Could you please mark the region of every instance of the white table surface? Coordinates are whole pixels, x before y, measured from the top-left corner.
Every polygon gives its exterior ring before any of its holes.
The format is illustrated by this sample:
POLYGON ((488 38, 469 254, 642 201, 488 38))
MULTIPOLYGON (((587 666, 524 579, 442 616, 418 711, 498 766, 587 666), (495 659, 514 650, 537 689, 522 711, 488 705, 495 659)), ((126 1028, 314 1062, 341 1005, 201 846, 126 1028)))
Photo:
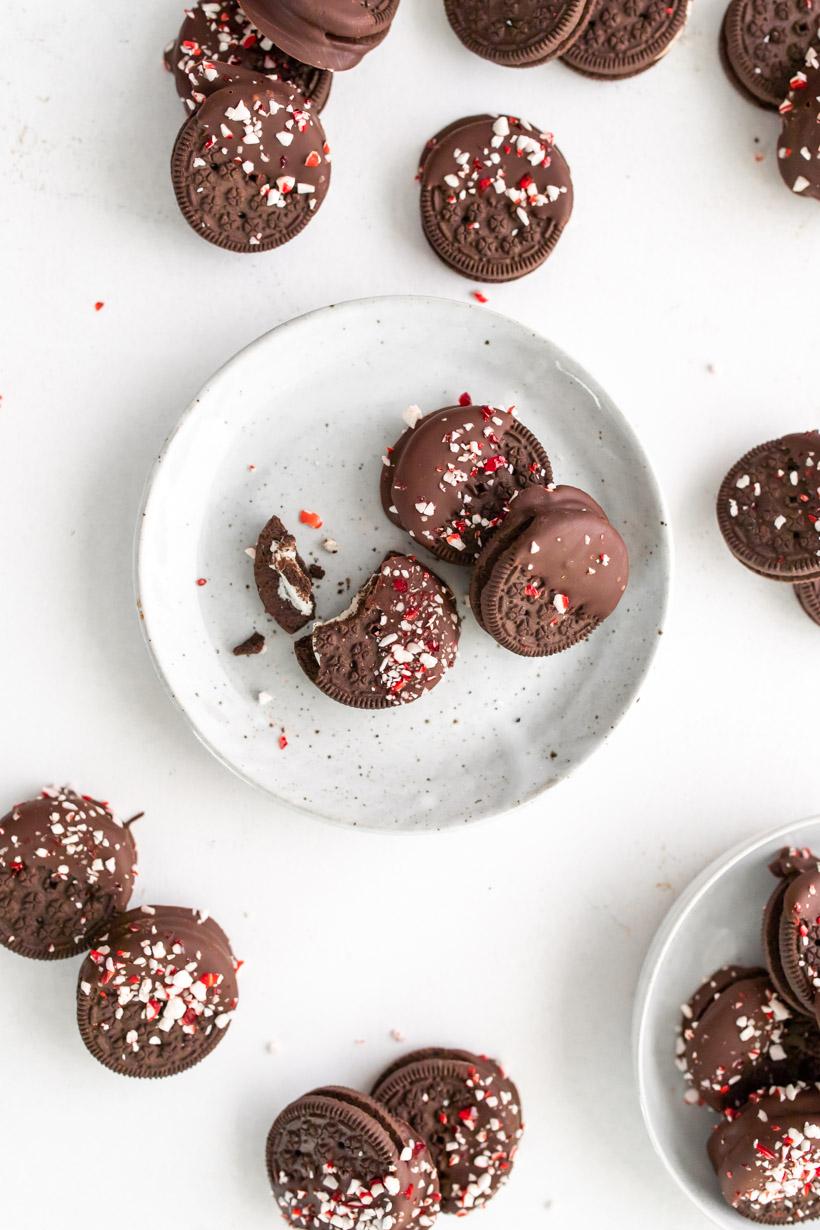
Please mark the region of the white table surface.
MULTIPOLYGON (((38 964, 1 951, 0 1164, 6 1230, 86 1227, 106 1208, 121 1230, 157 1225, 214 1230, 276 1226, 261 1158, 267 1126, 284 1102, 321 1082, 368 1084, 400 1044, 455 1044, 500 1054, 521 1086, 529 1126, 512 1183, 480 1220, 485 1230, 704 1226, 654 1158, 639 1117, 631 1069, 630 1018, 634 985, 647 942, 675 895, 708 860, 745 834, 818 811, 816 629, 788 593, 733 564, 714 526, 713 497, 725 468, 751 444, 818 423, 817 277, 820 209, 783 188, 773 159, 778 120, 743 101, 726 83, 716 56, 721 0, 697 0, 688 30, 663 65, 620 85, 589 82, 557 64, 522 72, 497 68, 467 53, 448 31, 440 0, 404 0, 387 43, 337 82, 325 118, 334 153, 334 185, 320 216, 282 252, 241 258, 202 243, 177 214, 166 167, 182 110, 159 58, 180 17, 175 0, 74 0, 69 6, 18 0, 3 15, 0 223, 0 810, 49 782, 70 781, 128 813, 141 807, 139 900, 208 905, 245 959, 239 1012, 225 1045, 192 1073, 161 1083, 118 1080, 88 1058, 72 1022, 77 962, 38 964), (669 503, 677 549, 676 587, 661 654, 638 705, 577 777, 505 820, 438 836, 390 838, 337 830, 288 812, 234 779, 196 742, 155 677, 139 632, 131 585, 131 543, 140 492, 151 461, 180 412, 211 371, 253 337, 293 315, 345 298, 404 291, 465 298, 472 288, 428 252, 417 222, 416 158, 423 141, 456 116, 503 108, 553 130, 574 171, 576 212, 551 261, 533 277, 488 291, 491 307, 536 327, 589 367, 631 418, 655 461, 669 503)), ((471 384, 454 355, 454 383, 471 384)))

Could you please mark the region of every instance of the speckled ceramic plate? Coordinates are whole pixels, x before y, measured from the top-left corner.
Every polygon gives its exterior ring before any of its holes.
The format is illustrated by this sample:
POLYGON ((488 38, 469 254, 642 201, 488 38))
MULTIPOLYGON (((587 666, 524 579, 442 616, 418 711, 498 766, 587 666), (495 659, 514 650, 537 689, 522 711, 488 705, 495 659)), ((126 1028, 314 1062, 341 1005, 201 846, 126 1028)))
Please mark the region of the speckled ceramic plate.
POLYGON ((719 1116, 709 1110, 684 1103, 685 1083, 674 1063, 674 1049, 682 1005, 707 976, 724 964, 762 965, 761 924, 763 907, 776 883, 766 867, 781 846, 820 847, 820 817, 796 824, 791 823, 745 841, 717 859, 682 893, 662 924, 646 957, 637 993, 634 1023, 635 1061, 642 1112, 654 1148, 676 1181, 703 1213, 726 1230, 739 1230, 750 1224, 722 1202, 714 1173, 706 1155, 706 1141, 719 1116))
POLYGON ((145 633, 159 672, 205 746, 240 776, 295 807, 341 823, 385 830, 439 828, 502 812, 553 786, 590 755, 630 706, 656 651, 666 606, 670 560, 663 504, 648 460, 627 421, 590 377, 549 342, 518 324, 477 306, 427 298, 391 297, 332 306, 290 322, 255 341, 214 375, 183 416, 150 476, 137 543, 137 582, 145 633), (504 651, 476 626, 465 605, 468 569, 438 567, 457 593, 464 622, 459 661, 440 687, 417 702, 393 711, 363 711, 340 706, 317 691, 297 667, 290 639, 264 615, 256 594, 247 549, 274 511, 297 533, 302 554, 328 569, 316 596, 321 617, 336 615, 388 549, 407 549, 411 542, 385 519, 377 496, 381 455, 403 429, 402 410, 414 402, 427 411, 455 402, 464 390, 483 402, 518 406, 519 418, 544 441, 558 481, 582 486, 601 502, 629 545, 631 560, 630 588, 615 614, 581 647, 548 659, 523 659, 504 651), (267 653, 238 659, 230 651, 255 628, 268 635, 267 653), (325 522, 320 532, 298 524, 299 509, 317 511, 325 522), (320 544, 328 534, 339 543, 339 554, 327 555, 320 544), (259 705, 259 692, 271 693, 271 703, 259 705))

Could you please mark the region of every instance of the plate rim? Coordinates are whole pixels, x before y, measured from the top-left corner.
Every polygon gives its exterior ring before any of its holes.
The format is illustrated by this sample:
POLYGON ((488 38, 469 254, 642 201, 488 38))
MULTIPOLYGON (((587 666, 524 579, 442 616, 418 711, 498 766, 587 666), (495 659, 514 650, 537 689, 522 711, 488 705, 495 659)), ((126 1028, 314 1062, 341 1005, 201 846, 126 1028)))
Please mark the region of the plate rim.
POLYGON ((525 332, 554 350, 556 358, 568 364, 567 376, 581 384, 596 400, 603 394, 621 429, 630 437, 645 467, 645 478, 659 511, 666 557, 659 567, 662 581, 658 624, 667 632, 675 567, 675 546, 669 511, 652 459, 629 419, 595 378, 570 355, 535 328, 501 312, 483 306, 442 296, 396 293, 355 298, 326 304, 280 322, 251 340, 220 364, 197 390, 164 439, 147 473, 139 502, 132 546, 132 577, 138 620, 150 661, 168 697, 183 716, 189 729, 208 752, 237 778, 282 807, 338 828, 390 835, 400 834, 409 836, 446 831, 479 823, 492 823, 519 810, 569 779, 609 739, 632 709, 667 636, 655 637, 632 687, 628 689, 608 730, 558 780, 548 783, 497 811, 468 817, 459 824, 454 823, 430 829, 423 827, 388 829, 371 825, 365 818, 355 824, 275 794, 231 762, 201 730, 175 691, 154 647, 140 591, 147 523, 156 480, 165 458, 212 387, 225 378, 229 371, 272 335, 282 333, 311 319, 349 308, 377 307, 386 304, 438 304, 476 315, 489 315, 525 332))
MULTIPOLYGON (((723 1225, 704 1202, 667 1154, 656 1131, 649 1109, 646 1088, 648 1017, 649 1004, 664 958, 692 910, 709 890, 726 874, 745 859, 792 833, 812 825, 820 825, 820 813, 793 821, 785 822, 739 841, 709 862, 685 887, 663 918, 651 940, 639 972, 634 999, 632 1022, 632 1057, 642 1121, 653 1150, 677 1186, 712 1224, 723 1225)), ((670 1045, 670 1071, 673 1057, 670 1045)))

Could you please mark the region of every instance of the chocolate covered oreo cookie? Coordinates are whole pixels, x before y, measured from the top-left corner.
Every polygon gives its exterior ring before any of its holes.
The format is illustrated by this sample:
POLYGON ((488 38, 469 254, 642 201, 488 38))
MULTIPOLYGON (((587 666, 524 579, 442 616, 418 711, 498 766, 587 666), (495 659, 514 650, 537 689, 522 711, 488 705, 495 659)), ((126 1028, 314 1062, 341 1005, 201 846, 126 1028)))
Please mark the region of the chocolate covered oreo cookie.
POLYGON ((414 1052, 388 1068, 376 1083, 372 1095, 426 1140, 439 1175, 442 1212, 462 1216, 487 1204, 509 1177, 524 1128, 518 1091, 496 1061, 465 1051, 433 1048, 414 1052))
POLYGON ((559 486, 555 488, 530 487, 515 498, 507 515, 476 561, 470 592, 471 608, 482 628, 506 649, 525 656, 546 656, 563 651, 589 636, 614 610, 625 592, 629 575, 628 552, 623 540, 594 499, 576 488, 559 486))
POLYGON ((636 75, 650 68, 660 60, 683 31, 689 13, 689 0, 591 0, 590 13, 582 31, 563 55, 563 61, 570 67, 586 75, 603 80, 619 79, 636 75))
POLYGON ((286 632, 294 633, 302 629, 315 616, 315 603, 312 580, 307 565, 298 552, 295 539, 277 516, 272 516, 262 530, 255 549, 254 562, 254 577, 260 598, 265 609, 286 632))
POLYGON ((751 1221, 769 1225, 801 1223, 820 1217, 820 1091, 816 1086, 800 1084, 768 1089, 756 1094, 732 1119, 717 1124, 708 1143, 708 1155, 718 1178, 723 1199, 740 1214, 751 1221))
POLYGON ((717 971, 698 990, 684 1007, 678 1049, 678 1062, 687 1082, 700 1101, 715 1110, 722 1111, 742 1106, 752 1092, 768 1086, 788 1083, 802 1077, 820 1078, 820 1059, 807 1053, 807 1023, 803 1017, 797 1017, 778 994, 765 969, 728 966, 717 971))
POLYGON ((794 74, 790 82, 788 95, 780 105, 783 126, 778 145, 778 165, 783 180, 794 193, 820 200, 820 54, 820 43, 816 40, 808 49, 804 66, 794 74))
POLYGON ((451 269, 474 281, 505 282, 524 276, 542 264, 554 249, 572 213, 573 193, 570 169, 550 134, 543 133, 521 119, 506 115, 479 115, 455 121, 429 141, 422 154, 418 176, 421 186, 420 203, 423 232, 434 251, 451 269))
POLYGON ((734 76, 748 93, 766 107, 777 108, 788 93, 790 77, 803 67, 807 50, 815 37, 820 19, 820 10, 804 0, 732 0, 727 10, 724 25, 726 58, 734 76))
POLYGON ((84 951, 116 912, 128 906, 136 873, 137 851, 128 821, 124 825, 115 819, 108 805, 66 789, 45 789, 36 799, 17 805, 0 820, 0 944, 27 957, 46 960, 71 957, 84 951))
POLYGON ((794 592, 801 607, 813 622, 820 625, 820 581, 811 581, 798 584, 794 586, 794 592))
POLYGON ((308 223, 323 203, 330 181, 330 158, 324 132, 317 115, 305 108, 304 100, 281 82, 237 83, 208 96, 182 127, 174 148, 171 167, 174 189, 182 214, 197 233, 215 245, 237 252, 260 252, 273 249, 295 237, 308 223))
POLYGON ((332 74, 297 60, 279 49, 268 36, 254 26, 236 0, 222 0, 218 2, 201 1, 187 10, 177 38, 166 53, 166 62, 175 79, 177 91, 189 109, 194 110, 204 98, 203 85, 224 79, 224 69, 237 69, 252 77, 282 81, 305 98, 317 111, 321 111, 330 93, 332 74))
POLYGON ((461 404, 418 416, 383 460, 380 488, 382 505, 388 517, 437 558, 455 564, 471 564, 487 538, 502 521, 513 497, 524 488, 551 482, 551 463, 541 443, 510 412, 485 405, 461 404))
POLYGON ((722 483, 717 500, 717 519, 724 538, 734 557, 757 574, 776 580, 794 582, 820 577, 820 432, 810 431, 785 436, 752 449, 731 468, 722 483))
POLYGON ((764 907, 762 923, 762 940, 767 970, 778 993, 787 1005, 797 1014, 811 1015, 797 997, 792 989, 780 955, 780 936, 784 897, 792 881, 799 875, 815 871, 820 865, 812 851, 784 847, 770 864, 769 869, 779 882, 770 895, 764 907))
POLYGON ((161 906, 145 906, 117 916, 86 958, 80 970, 77 997, 77 1017, 81 1036, 92 1056, 115 1073, 137 1077, 166 1077, 186 1070, 208 1055, 225 1035, 237 1002, 236 963, 223 930, 201 911, 161 906))
POLYGON ((399 0, 243 0, 243 5, 248 15, 278 46, 305 63, 324 70, 343 71, 356 66, 365 55, 379 45, 387 35, 398 7, 399 0))
POLYGON ((779 881, 764 910, 763 937, 766 962, 773 982, 785 999, 796 1011, 813 1019, 820 1019, 820 881, 820 863, 811 850, 794 850, 785 848, 771 865, 771 869, 779 881))
POLYGON ((451 26, 462 43, 472 52, 495 63, 513 67, 523 67, 543 63, 561 54, 579 33, 592 0, 521 0, 513 6, 503 0, 445 0, 445 10, 451 26))
POLYGON ((382 1227, 399 1230, 412 1226, 425 1230, 433 1225, 439 1210, 438 1179, 425 1141, 407 1124, 369 1096, 344 1087, 323 1087, 305 1095, 286 1107, 275 1120, 267 1137, 266 1156, 267 1172, 276 1202, 287 1223, 308 1230, 323 1230, 330 1226, 347 1230, 377 1230, 382 1227))
POLYGON ((455 600, 448 586, 411 556, 390 553, 360 591, 347 611, 334 619, 316 623, 310 633, 295 643, 296 657, 309 679, 329 697, 352 707, 372 709, 390 708, 415 701, 438 684, 455 662, 460 630, 455 600))

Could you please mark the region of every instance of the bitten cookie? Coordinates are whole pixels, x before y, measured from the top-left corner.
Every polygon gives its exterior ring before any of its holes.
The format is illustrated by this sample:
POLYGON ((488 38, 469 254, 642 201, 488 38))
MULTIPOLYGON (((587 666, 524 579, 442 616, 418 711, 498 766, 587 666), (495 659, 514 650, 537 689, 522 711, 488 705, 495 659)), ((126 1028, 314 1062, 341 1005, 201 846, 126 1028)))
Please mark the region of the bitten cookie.
POLYGON ((591 0, 590 13, 580 34, 563 54, 564 63, 583 74, 602 80, 614 80, 634 76, 650 68, 663 58, 686 24, 689 10, 689 0, 591 0))
POLYGON ((282 81, 299 93, 319 112, 325 104, 330 92, 332 75, 298 60, 277 48, 271 39, 253 25, 235 0, 222 0, 218 3, 201 1, 187 10, 177 38, 166 51, 166 62, 175 79, 177 91, 187 107, 192 111, 203 100, 202 83, 217 75, 221 67, 245 70, 252 76, 282 81))
POLYGON ((264 527, 257 542, 254 559, 254 576, 259 595, 266 612, 288 633, 294 633, 302 629, 315 616, 315 602, 312 582, 307 565, 298 553, 295 540, 278 517, 273 515, 264 527))
POLYGON ((766 962, 773 983, 785 1000, 798 1012, 814 1019, 818 1018, 818 996, 820 992, 820 863, 812 850, 795 850, 784 848, 769 868, 779 881, 764 910, 763 939, 766 962))
POLYGON ((209 95, 183 125, 174 147, 171 166, 172 181, 181 212, 195 231, 209 242, 234 252, 250 253, 271 250, 294 238, 309 222, 324 201, 330 182, 330 155, 319 116, 305 108, 304 99, 281 82, 234 83, 209 95))
POLYGON ((578 36, 587 18, 593 0, 520 0, 513 6, 506 0, 445 0, 445 9, 450 25, 462 43, 472 52, 492 62, 512 67, 525 67, 543 63, 561 54, 578 36))
POLYGON ((787 435, 755 447, 734 464, 724 479, 717 497, 717 520, 727 545, 737 560, 758 574, 776 580, 794 582, 820 577, 820 432, 809 431, 787 435))
POLYGON ((451 564, 471 564, 485 540, 502 520, 514 495, 528 485, 550 483, 552 474, 549 458, 537 438, 514 417, 513 413, 484 405, 465 404, 441 409, 419 418, 401 436, 383 460, 380 489, 382 505, 389 519, 437 558, 451 564))
POLYGON ((817 10, 803 0, 732 0, 726 12, 723 33, 726 60, 734 76, 746 92, 765 106, 776 109, 786 96, 792 75, 803 67, 807 50, 816 34, 820 17, 817 10))
POLYGON ((145 906, 117 916, 86 958, 80 970, 77 997, 78 1026, 85 1045, 97 1061, 118 1074, 137 1077, 166 1077, 186 1070, 209 1054, 225 1035, 237 1002, 236 963, 223 930, 201 911, 163 906, 145 906))
POLYGON ((341 703, 359 708, 378 709, 411 703, 439 684, 456 659, 460 628, 455 600, 448 586, 413 557, 390 553, 356 596, 348 610, 336 618, 316 623, 310 633, 295 643, 296 657, 309 679, 329 697, 341 703))
POLYGON ((808 50, 804 67, 794 73, 789 85, 789 93, 780 106, 783 125, 778 145, 778 164, 783 180, 794 193, 820 200, 820 54, 820 43, 815 42, 808 50))
POLYGON ((708 1155, 718 1178, 723 1199, 741 1215, 754 1222, 772 1225, 800 1223, 820 1217, 820 1090, 815 1086, 796 1085, 765 1090, 751 1097, 747 1104, 730 1120, 717 1124, 708 1143, 708 1155))
POLYGON ((559 486, 555 488, 530 487, 515 498, 504 521, 477 558, 470 589, 470 607, 482 628, 507 650, 526 656, 546 656, 563 651, 584 639, 615 610, 626 589, 629 575, 628 551, 623 540, 595 501, 577 488, 559 486))
POLYGON ((292 56, 323 70, 344 71, 356 66, 367 53, 379 45, 388 34, 400 0, 243 0, 244 8, 256 25, 292 56))
POLYGON ((574 200, 570 169, 552 137, 520 119, 506 115, 478 115, 455 121, 429 140, 421 156, 419 172, 422 229, 430 245, 446 265, 473 281, 506 282, 526 275, 542 264, 553 251, 570 217, 574 200))
POLYGON ((678 1064, 697 1099, 718 1112, 743 1105, 751 1093, 764 1087, 820 1077, 820 1058, 811 1052, 820 1050, 820 1045, 811 1048, 805 1017, 797 1017, 780 997, 764 969, 729 966, 716 971, 683 1007, 681 1029, 678 1046, 678 1064))
POLYGON ((368 1096, 347 1088, 323 1087, 303 1096, 283 1110, 270 1128, 266 1148, 267 1173, 277 1205, 288 1224, 308 1230, 338 1227, 342 1230, 402 1230, 410 1225, 424 1230, 433 1225, 439 1210, 438 1180, 426 1143, 411 1127, 368 1096))
POLYGON ((128 824, 117 821, 108 806, 67 788, 43 790, 38 798, 15 806, 0 822, 0 943, 14 951, 37 960, 73 957, 88 948, 95 934, 108 923, 114 913, 127 907, 136 874, 137 849, 128 824))
POLYGON ((375 1084, 373 1096, 404 1120, 427 1141, 440 1179, 442 1212, 463 1215, 486 1204, 509 1177, 523 1129, 519 1091, 496 1061, 464 1051, 433 1048, 414 1052, 387 1069, 375 1084))

